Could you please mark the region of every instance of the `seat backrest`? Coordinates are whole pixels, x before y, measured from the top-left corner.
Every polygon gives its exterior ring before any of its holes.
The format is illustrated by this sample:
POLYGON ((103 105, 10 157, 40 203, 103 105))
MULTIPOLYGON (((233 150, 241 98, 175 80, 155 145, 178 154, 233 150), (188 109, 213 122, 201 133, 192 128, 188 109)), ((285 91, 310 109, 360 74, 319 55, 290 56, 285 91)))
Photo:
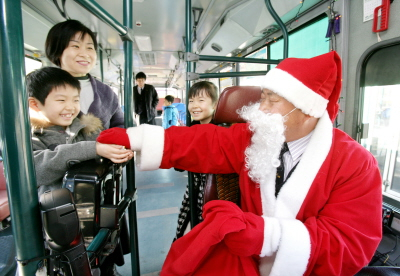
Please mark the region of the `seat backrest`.
POLYGON ((244 106, 248 105, 251 103, 255 103, 259 101, 261 96, 261 88, 258 86, 232 86, 227 88, 221 93, 216 109, 213 120, 217 124, 223 124, 244 123, 245 121, 238 116, 237 110, 244 106))
MULTIPOLYGON (((233 86, 226 88, 221 94, 216 109, 213 120, 217 124, 226 124, 230 125, 236 123, 244 123, 245 121, 238 115, 237 110, 249 104, 258 102, 260 100, 261 90, 259 86, 233 86)), ((216 199, 232 201, 240 206, 240 192, 237 174, 223 174, 211 175, 211 174, 207 176, 207 180, 204 189, 204 203, 216 199)))
POLYGON ((3 161, 0 161, 0 190, 6 190, 6 182, 5 178, 4 173, 3 161))
POLYGON ((93 159, 74 164, 65 174, 63 180, 63 187, 71 191, 78 214, 83 235, 87 244, 89 244, 100 229, 109 222, 115 222, 111 216, 107 218, 106 213, 115 211, 115 205, 121 200, 120 185, 120 179, 122 171, 122 167, 118 164, 114 164, 110 161, 105 159, 101 163, 93 159))
MULTIPOLYGON (((157 112, 158 111, 160 111, 164 110, 164 104, 165 98, 159 98, 159 101, 156 107, 157 112)), ((179 98, 174 98, 174 103, 181 103, 181 99, 179 98)))

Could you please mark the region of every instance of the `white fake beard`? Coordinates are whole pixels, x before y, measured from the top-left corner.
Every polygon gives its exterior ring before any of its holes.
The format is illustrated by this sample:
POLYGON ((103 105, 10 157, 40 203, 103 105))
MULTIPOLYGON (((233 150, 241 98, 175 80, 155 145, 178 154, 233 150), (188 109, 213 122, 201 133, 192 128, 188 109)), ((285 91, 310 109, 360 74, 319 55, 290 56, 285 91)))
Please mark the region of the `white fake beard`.
POLYGON ((280 165, 279 156, 282 146, 285 140, 284 131, 285 131, 284 118, 283 116, 279 114, 265 113, 259 110, 260 103, 257 103, 252 105, 243 107, 238 112, 241 117, 250 123, 249 128, 253 133, 250 146, 245 151, 245 165, 249 172, 249 176, 255 183, 266 184, 268 177, 272 174, 276 175, 276 168, 280 165))

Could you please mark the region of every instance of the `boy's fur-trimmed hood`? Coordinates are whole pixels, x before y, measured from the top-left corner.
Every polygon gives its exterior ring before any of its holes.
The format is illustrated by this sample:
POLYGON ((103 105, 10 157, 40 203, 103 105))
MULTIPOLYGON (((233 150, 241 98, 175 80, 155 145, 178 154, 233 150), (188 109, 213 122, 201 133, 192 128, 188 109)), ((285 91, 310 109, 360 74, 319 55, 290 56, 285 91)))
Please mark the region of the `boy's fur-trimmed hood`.
MULTIPOLYGON (((77 117, 80 121, 81 124, 85 126, 82 130, 84 134, 88 135, 93 134, 103 129, 102 122, 100 119, 92 114, 87 114, 85 115, 81 115, 80 118, 77 117)), ((33 133, 35 131, 39 131, 46 128, 52 126, 46 119, 37 112, 34 111, 30 109, 30 122, 33 133)))

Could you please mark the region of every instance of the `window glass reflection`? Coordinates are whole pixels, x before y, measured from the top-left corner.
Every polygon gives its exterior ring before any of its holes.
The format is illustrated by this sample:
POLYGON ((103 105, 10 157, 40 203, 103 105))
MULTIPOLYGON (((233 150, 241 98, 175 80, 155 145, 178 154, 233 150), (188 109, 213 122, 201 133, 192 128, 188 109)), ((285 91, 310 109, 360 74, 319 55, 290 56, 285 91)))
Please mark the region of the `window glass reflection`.
POLYGON ((364 128, 364 139, 361 139, 361 144, 371 152, 377 159, 383 180, 389 180, 391 185, 391 190, 400 194, 400 160, 398 155, 400 144, 399 145, 400 137, 400 85, 388 85, 386 86, 381 86, 365 87, 364 94, 364 99, 362 121, 364 128))

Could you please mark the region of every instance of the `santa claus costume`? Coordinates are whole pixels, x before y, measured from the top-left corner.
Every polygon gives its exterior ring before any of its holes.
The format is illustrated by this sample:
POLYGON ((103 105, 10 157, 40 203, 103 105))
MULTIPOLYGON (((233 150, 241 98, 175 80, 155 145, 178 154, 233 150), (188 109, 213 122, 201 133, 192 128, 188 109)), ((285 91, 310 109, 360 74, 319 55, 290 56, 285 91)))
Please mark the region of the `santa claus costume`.
POLYGON ((381 177, 375 158, 359 144, 341 130, 332 127, 332 122, 338 113, 338 101, 341 88, 341 63, 336 51, 309 59, 287 58, 266 75, 262 88, 266 88, 285 98, 304 113, 319 119, 300 161, 276 197, 275 194, 275 174, 277 165, 271 164, 271 168, 257 183, 249 175, 245 150, 251 146, 254 129, 250 130, 251 124, 236 124, 229 128, 207 125, 189 127, 172 127, 165 131, 160 127, 146 125, 126 130, 127 136, 121 135, 125 130, 107 130, 100 135, 99 141, 126 145, 137 151, 137 166, 143 170, 175 167, 196 172, 222 174, 238 173, 241 193, 241 210, 232 203, 213 201, 205 205, 204 214, 205 220, 186 235, 174 242, 164 264, 161 275, 279 275, 283 276, 310 275, 353 275, 370 261, 381 239, 381 208, 382 204, 381 177))

